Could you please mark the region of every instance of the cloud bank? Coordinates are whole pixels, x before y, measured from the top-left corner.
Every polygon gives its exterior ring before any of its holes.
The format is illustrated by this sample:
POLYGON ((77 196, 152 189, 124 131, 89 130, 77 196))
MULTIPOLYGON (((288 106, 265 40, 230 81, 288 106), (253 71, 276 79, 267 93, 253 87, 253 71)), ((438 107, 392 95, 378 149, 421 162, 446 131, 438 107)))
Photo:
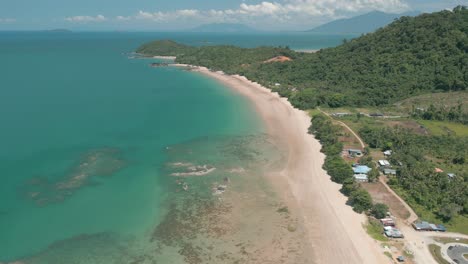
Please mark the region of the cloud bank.
POLYGON ((161 24, 167 24, 176 23, 180 24, 189 22, 193 24, 200 23, 213 23, 218 22, 241 23, 260 25, 271 25, 274 23, 279 27, 286 25, 293 25, 316 24, 325 20, 334 19, 353 15, 357 13, 376 10, 393 13, 399 13, 408 10, 409 7, 405 0, 283 0, 278 2, 266 1, 254 4, 242 3, 237 8, 214 10, 184 9, 168 11, 155 10, 157 11, 141 10, 135 14, 128 15, 121 15, 108 19, 102 15, 92 16, 81 16, 67 17, 65 21, 76 23, 85 23, 110 21, 114 21, 122 23, 129 23, 139 21, 142 23, 161 24))
POLYGON ((102 22, 107 21, 107 18, 105 16, 101 15, 96 15, 98 16, 78 16, 66 17, 65 20, 69 22, 81 23, 98 22, 102 22))
POLYGON ((376 10, 388 12, 401 12, 408 9, 408 5, 402 0, 286 0, 281 3, 264 1, 258 4, 249 4, 243 3, 236 9, 214 10, 178 10, 170 12, 156 12, 140 11, 134 18, 141 19, 146 19, 156 21, 167 21, 185 18, 197 18, 206 20, 225 21, 242 20, 247 18, 260 17, 266 17, 279 20, 288 20, 295 19, 306 16, 325 16, 332 17, 339 16, 344 13, 352 13, 369 10, 376 10))

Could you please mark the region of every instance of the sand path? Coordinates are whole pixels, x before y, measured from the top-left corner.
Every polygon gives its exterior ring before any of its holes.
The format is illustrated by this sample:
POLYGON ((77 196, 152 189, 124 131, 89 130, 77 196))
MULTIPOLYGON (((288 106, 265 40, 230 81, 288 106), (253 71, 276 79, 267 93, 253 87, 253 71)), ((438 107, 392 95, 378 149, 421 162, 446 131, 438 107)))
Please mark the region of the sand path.
MULTIPOLYGON (((279 175, 278 182, 282 182, 286 179, 289 188, 283 188, 284 196, 294 199, 302 216, 309 240, 304 242, 312 246, 315 263, 337 263, 362 264, 391 263, 389 259, 382 254, 382 250, 377 243, 368 236, 362 226, 366 221, 365 216, 355 213, 346 203, 347 198, 339 192, 340 185, 333 183, 328 175, 322 168, 325 156, 320 152, 321 146, 315 138, 307 133, 311 118, 304 112, 293 108, 289 102, 285 99, 258 84, 251 82, 242 76, 231 76, 218 72, 213 72, 198 66, 196 70, 219 81, 238 92, 250 100, 264 120, 269 134, 280 141, 287 149, 289 154, 287 165, 279 175)), ((272 181, 276 181, 273 176, 272 181)))

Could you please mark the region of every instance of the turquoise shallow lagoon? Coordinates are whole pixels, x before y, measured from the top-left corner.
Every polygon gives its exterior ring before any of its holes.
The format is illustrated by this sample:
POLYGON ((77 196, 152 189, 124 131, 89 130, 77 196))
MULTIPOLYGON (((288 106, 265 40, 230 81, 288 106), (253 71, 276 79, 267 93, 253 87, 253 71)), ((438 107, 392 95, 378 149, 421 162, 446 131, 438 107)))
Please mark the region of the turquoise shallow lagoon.
MULTIPOLYGON (((261 148, 243 149, 231 148, 242 142, 257 142, 263 131, 261 120, 246 100, 218 83, 201 75, 174 68, 150 68, 148 59, 130 59, 127 54, 146 41, 157 38, 173 38, 189 44, 218 43, 229 41, 233 44, 246 43, 248 47, 269 44, 276 38, 278 45, 288 45, 287 39, 272 35, 235 37, 185 35, 181 34, 129 33, 75 33, 69 34, 22 32, 0 32, 0 191, 0 262, 21 259, 28 263, 122 263, 152 261, 139 255, 155 254, 148 242, 166 234, 155 227, 162 223, 170 211, 173 193, 180 191, 167 168, 167 161, 176 162, 212 162, 224 165, 226 170, 252 160, 261 148), (197 157, 186 158, 195 152, 197 157), (234 159, 235 164, 225 165, 234 159), (172 151, 173 146, 180 152, 172 151)), ((329 38, 325 43, 305 35, 291 34, 292 47, 313 49, 338 44, 342 37, 329 38)), ((180 252, 171 253, 169 248, 162 258, 177 263, 180 252)), ((202 182, 189 185, 202 188, 210 183, 202 182)), ((260 140, 263 147, 270 144, 260 140)))

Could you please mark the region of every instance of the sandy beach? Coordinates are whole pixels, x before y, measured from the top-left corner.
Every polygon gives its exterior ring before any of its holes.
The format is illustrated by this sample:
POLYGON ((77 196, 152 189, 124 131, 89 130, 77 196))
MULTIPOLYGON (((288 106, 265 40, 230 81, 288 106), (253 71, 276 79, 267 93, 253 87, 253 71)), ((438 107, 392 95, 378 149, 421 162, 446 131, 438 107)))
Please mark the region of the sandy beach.
MULTIPOLYGON (((327 174, 322 168, 325 156, 320 152, 321 145, 313 136, 307 133, 310 123, 310 118, 305 112, 293 108, 291 104, 285 99, 256 83, 251 82, 244 77, 226 75, 221 72, 213 72, 203 67, 197 67, 190 66, 191 70, 199 72, 216 80, 238 92, 250 100, 265 122, 267 132, 288 152, 287 163, 281 171, 268 175, 269 179, 288 203, 298 211, 303 220, 308 241, 304 241, 312 248, 315 263, 389 263, 389 259, 383 255, 378 243, 369 237, 362 226, 366 221, 365 216, 355 213, 346 203, 347 198, 339 192, 340 185, 332 182, 327 174)), ((175 64, 175 66, 184 67, 189 67, 188 65, 175 64)))
POLYGON ((156 59, 170 60, 174 60, 177 58, 174 56, 154 56, 151 58, 156 59))

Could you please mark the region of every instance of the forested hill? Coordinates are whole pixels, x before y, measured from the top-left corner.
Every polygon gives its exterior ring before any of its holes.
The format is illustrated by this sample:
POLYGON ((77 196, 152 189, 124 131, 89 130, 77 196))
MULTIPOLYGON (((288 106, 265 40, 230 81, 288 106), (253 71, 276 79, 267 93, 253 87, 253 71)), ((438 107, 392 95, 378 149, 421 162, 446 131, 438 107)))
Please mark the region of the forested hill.
POLYGON ((295 106, 305 109, 321 105, 336 107, 347 105, 361 106, 384 105, 415 95, 436 91, 467 90, 468 84, 468 10, 464 7, 458 7, 451 11, 445 11, 413 17, 404 17, 377 31, 343 43, 339 47, 324 49, 314 54, 298 53, 285 48, 267 48, 245 49, 228 46, 189 47, 176 44, 176 49, 164 52, 167 43, 175 46, 173 42, 155 42, 142 47, 138 52, 150 55, 177 55, 177 62, 203 66, 216 70, 240 74, 274 89, 290 99, 295 106), (265 61, 274 56, 289 56, 293 61, 265 63, 265 61), (155 49, 158 53, 148 52, 155 49), (274 83, 281 83, 275 87, 274 83))

